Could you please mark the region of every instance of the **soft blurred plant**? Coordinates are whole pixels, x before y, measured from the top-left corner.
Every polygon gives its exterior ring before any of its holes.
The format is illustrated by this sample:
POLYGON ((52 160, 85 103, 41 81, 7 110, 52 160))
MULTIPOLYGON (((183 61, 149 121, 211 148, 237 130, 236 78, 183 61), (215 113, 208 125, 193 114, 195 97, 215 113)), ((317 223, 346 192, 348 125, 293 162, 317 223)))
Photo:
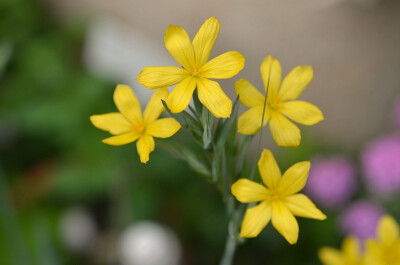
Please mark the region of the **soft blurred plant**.
POLYGON ((377 223, 384 213, 383 209, 372 202, 368 201, 364 199, 350 203, 341 213, 338 219, 340 227, 345 234, 350 234, 356 236, 358 239, 363 240, 374 236, 377 223))
POLYGON ((355 170, 349 159, 343 156, 338 156, 326 157, 318 156, 311 159, 313 167, 311 168, 309 177, 305 189, 307 194, 313 199, 325 207, 332 209, 344 204, 349 201, 352 195, 354 195, 357 185, 355 170))
POLYGON ((374 237, 363 241, 358 241, 355 237, 349 236, 343 241, 342 250, 337 250, 330 247, 324 247, 320 249, 318 254, 321 261, 324 265, 396 265, 400 264, 400 236, 398 223, 396 221, 391 215, 384 215, 379 221, 375 229, 375 233, 374 237), (360 247, 362 243, 366 246, 364 248, 360 247))
POLYGON ((394 194, 400 191, 400 165, 399 161, 400 155, 400 134, 398 133, 388 135, 379 137, 369 142, 364 149, 361 159, 362 159, 362 165, 365 179, 368 187, 371 192, 380 196, 383 198, 390 198, 390 195, 394 194))

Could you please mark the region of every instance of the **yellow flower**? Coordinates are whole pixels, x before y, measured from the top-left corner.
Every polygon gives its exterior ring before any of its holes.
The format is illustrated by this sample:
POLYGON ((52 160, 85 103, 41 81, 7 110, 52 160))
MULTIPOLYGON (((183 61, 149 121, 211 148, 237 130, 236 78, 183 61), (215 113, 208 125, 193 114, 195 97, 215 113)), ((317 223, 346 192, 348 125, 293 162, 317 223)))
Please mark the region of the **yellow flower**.
POLYGON ((324 247, 320 249, 318 254, 319 258, 324 265, 358 265, 367 264, 364 259, 362 255, 356 238, 354 237, 348 237, 342 242, 342 251, 329 247, 324 247))
MULTIPOLYGON (((313 77, 313 71, 311 66, 297 66, 285 77, 281 84, 281 66, 278 60, 271 56, 266 56, 263 61, 260 69, 264 85, 265 92, 268 88, 267 102, 263 124, 264 127, 270 120, 270 130, 274 140, 280 146, 299 146, 301 137, 299 128, 287 119, 287 117, 298 123, 305 125, 312 125, 323 120, 323 114, 315 105, 302 101, 296 100, 311 81, 313 77)), ((250 135, 257 133, 260 130, 265 96, 245 79, 240 79, 235 84, 237 94, 241 103, 250 108, 238 118, 238 130, 241 134, 250 135)))
POLYGON ((327 218, 312 202, 305 194, 298 193, 305 185, 310 167, 310 162, 306 161, 297 163, 291 167, 282 175, 280 170, 271 151, 264 149, 258 163, 259 170, 264 186, 248 179, 240 179, 233 184, 231 188, 232 193, 241 203, 246 203, 261 202, 256 206, 248 209, 245 214, 240 233, 240 237, 255 237, 266 227, 270 220, 275 228, 291 245, 297 242, 299 230, 298 224, 294 216, 323 220, 327 218))
POLYGON ((195 89, 197 86, 198 97, 202 104, 208 108, 215 117, 227 118, 231 115, 232 102, 223 91, 218 83, 208 79, 224 79, 229 78, 237 74, 244 66, 244 57, 239 53, 235 51, 227 52, 208 61, 212 48, 219 32, 220 26, 218 21, 214 16, 205 21, 197 33, 192 42, 184 29, 178 26, 172 25, 168 27, 164 38, 165 46, 174 59, 183 67, 170 66, 166 67, 145 67, 137 77, 137 81, 149 89, 170 86, 178 84, 173 90, 166 100, 169 109, 174 113, 182 112, 188 105, 195 89))
POLYGON ((369 240, 366 243, 366 249, 367 251, 366 256, 370 262, 367 264, 376 265, 400 265, 400 246, 399 227, 397 223, 394 218, 388 215, 384 215, 380 220, 378 224, 377 233, 377 239, 369 240))
POLYGON ((154 150, 155 146, 153 137, 164 138, 170 137, 176 133, 181 127, 179 123, 172 118, 167 118, 157 119, 164 110, 161 100, 168 96, 168 88, 160 88, 154 92, 143 114, 138 99, 129 86, 123 85, 118 85, 115 90, 114 95, 114 101, 120 113, 115 112, 99 115, 94 115, 89 118, 94 126, 102 130, 108 131, 115 136, 110 137, 101 141, 105 144, 117 146, 127 144, 137 140, 136 146, 142 163, 146 163, 149 159, 149 154, 154 150))

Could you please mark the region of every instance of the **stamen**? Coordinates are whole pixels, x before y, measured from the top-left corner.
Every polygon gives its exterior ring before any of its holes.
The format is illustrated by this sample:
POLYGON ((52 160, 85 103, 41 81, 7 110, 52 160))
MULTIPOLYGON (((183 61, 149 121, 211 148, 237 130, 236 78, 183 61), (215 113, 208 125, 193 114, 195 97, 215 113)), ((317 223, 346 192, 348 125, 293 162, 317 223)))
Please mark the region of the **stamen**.
POLYGON ((196 73, 196 76, 200 77, 200 73, 196 73))
POLYGON ((143 131, 142 127, 141 129, 140 127, 137 131, 140 133, 144 132, 143 131))
POLYGON ((271 194, 274 194, 278 191, 275 190, 271 190, 271 194))
POLYGON ((277 111, 280 109, 278 107, 274 107, 274 110, 277 111))
POLYGON ((196 65, 195 68, 198 69, 199 67, 199 65, 196 65))
POLYGON ((190 73, 188 74, 191 74, 195 71, 191 69, 187 71, 190 73))
POLYGON ((270 200, 273 201, 275 200, 275 197, 271 197, 270 200))

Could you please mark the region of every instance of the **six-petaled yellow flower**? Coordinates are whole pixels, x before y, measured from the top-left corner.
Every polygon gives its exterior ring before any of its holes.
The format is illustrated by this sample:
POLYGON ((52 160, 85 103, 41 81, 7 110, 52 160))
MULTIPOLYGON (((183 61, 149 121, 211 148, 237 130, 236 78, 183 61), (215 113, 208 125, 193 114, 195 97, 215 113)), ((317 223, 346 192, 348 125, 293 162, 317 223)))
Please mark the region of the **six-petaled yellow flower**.
POLYGON ((324 247, 319 250, 318 254, 319 258, 324 265, 372 265, 367 263, 362 253, 361 254, 359 243, 355 237, 347 237, 342 244, 342 249, 338 250, 330 247, 324 247))
POLYGON ((388 215, 384 215, 379 221, 376 233, 378 238, 366 241, 366 249, 367 251, 366 256, 368 260, 368 265, 400 265, 400 238, 399 227, 397 223, 394 218, 388 215))
POLYGON ((166 118, 158 119, 161 113, 165 110, 161 101, 166 99, 168 95, 168 88, 160 88, 154 92, 143 114, 141 106, 136 96, 131 89, 131 88, 125 85, 118 85, 114 93, 114 101, 119 111, 117 112, 91 116, 90 119, 94 126, 102 130, 108 131, 115 136, 110 137, 103 140, 104 143, 117 146, 127 144, 137 140, 136 146, 142 163, 146 163, 149 159, 149 154, 155 149, 155 143, 153 137, 162 138, 172 137, 181 127, 179 123, 174 118, 166 118))
MULTIPOLYGON (((324 119, 323 115, 319 108, 314 105, 304 101, 296 100, 311 81, 313 77, 313 71, 311 66, 297 66, 285 77, 281 84, 281 66, 278 60, 271 56, 267 56, 263 61, 261 65, 261 73, 264 85, 265 91, 268 90, 263 127, 270 121, 270 130, 274 140, 280 146, 299 146, 301 137, 299 128, 290 121, 287 118, 304 125, 312 125, 324 119)), ((250 108, 238 118, 238 130, 241 134, 250 135, 254 134, 260 130, 261 126, 265 96, 261 93, 245 79, 240 79, 235 84, 237 94, 241 103, 250 108)))
POLYGON ((270 220, 277 231, 291 244, 297 243, 299 229, 297 221, 294 216, 323 220, 327 218, 313 203, 305 194, 298 193, 305 185, 308 175, 310 167, 310 162, 306 161, 297 163, 292 166, 282 175, 280 170, 270 150, 264 149, 258 163, 259 171, 265 186, 248 179, 240 179, 233 184, 231 188, 232 193, 241 203, 247 203, 260 202, 257 206, 247 209, 242 224, 240 234, 241 237, 255 237, 266 227, 270 220))
POLYGON ((137 81, 146 87, 150 89, 170 86, 178 84, 173 90, 166 100, 169 109, 174 113, 182 112, 188 105, 195 89, 197 89, 199 99, 204 106, 208 108, 215 117, 226 118, 231 115, 232 102, 223 91, 218 82, 209 79, 223 79, 230 78, 237 74, 244 66, 245 59, 239 52, 231 51, 218 56, 209 61, 209 57, 213 46, 219 32, 220 26, 218 21, 214 16, 205 21, 197 33, 192 42, 184 29, 175 25, 170 25, 167 29, 164 39, 165 45, 167 49, 172 56, 182 67, 171 66, 165 67, 145 67, 137 77, 137 81))

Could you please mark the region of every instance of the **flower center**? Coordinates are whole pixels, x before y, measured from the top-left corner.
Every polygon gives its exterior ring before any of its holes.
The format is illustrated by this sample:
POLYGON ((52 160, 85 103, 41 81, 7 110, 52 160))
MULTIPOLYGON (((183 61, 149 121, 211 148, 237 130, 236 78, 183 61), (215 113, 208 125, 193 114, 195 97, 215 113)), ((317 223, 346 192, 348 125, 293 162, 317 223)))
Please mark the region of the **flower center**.
POLYGON ((133 130, 138 132, 139 133, 143 133, 144 129, 145 129, 144 122, 140 123, 139 125, 135 125, 133 126, 133 130))
POLYGON ((270 199, 269 197, 270 201, 281 200, 282 198, 282 196, 275 190, 271 190, 271 195, 270 199))
POLYGON ((197 65, 196 64, 195 69, 192 69, 188 70, 189 75, 200 77, 201 76, 199 72, 198 73, 199 65, 197 65))
POLYGON ((277 111, 279 110, 278 105, 280 101, 280 99, 278 98, 274 98, 276 99, 267 99, 267 106, 271 109, 277 111))

